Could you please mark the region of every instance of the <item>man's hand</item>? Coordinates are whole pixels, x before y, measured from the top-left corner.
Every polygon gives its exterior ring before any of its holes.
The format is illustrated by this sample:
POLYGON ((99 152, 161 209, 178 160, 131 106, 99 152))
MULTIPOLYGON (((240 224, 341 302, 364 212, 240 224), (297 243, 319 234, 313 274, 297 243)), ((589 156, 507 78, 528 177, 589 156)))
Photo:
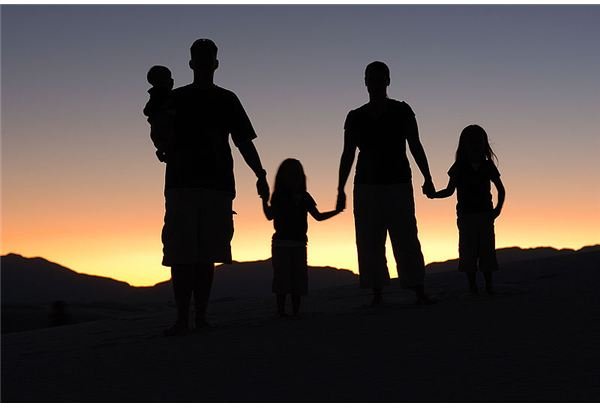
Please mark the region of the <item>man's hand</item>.
POLYGON ((260 197, 264 200, 268 200, 270 195, 270 191, 268 183, 265 174, 264 174, 260 176, 259 176, 256 183, 257 192, 260 197))
POLYGON ((422 189, 423 193, 429 197, 430 195, 434 195, 436 191, 435 192, 435 188, 431 178, 427 178, 429 179, 426 179, 422 187, 422 189))
POLYGON ((423 194, 427 196, 427 198, 432 199, 436 198, 435 193, 436 193, 434 188, 433 192, 429 191, 423 185, 422 190, 423 194))
POLYGON ((338 190, 338 194, 336 204, 336 211, 343 211, 346 207, 346 196, 344 191, 342 190, 338 190))

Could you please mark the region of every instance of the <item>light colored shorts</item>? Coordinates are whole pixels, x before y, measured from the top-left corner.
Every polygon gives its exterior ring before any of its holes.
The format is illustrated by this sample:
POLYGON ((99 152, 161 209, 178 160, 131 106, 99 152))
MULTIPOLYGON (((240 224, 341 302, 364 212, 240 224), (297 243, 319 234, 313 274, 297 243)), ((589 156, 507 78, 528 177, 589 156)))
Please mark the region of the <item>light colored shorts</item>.
POLYGON ((478 266, 480 271, 494 271, 498 269, 498 266, 495 249, 495 243, 494 220, 490 211, 460 215, 457 221, 459 232, 459 271, 466 272, 473 272, 478 270, 478 266))
POLYGON ((388 232, 396 262, 400 286, 406 288, 412 288, 424 284, 425 270, 424 260, 418 236, 412 185, 410 182, 388 185, 378 185, 354 184, 354 210, 356 239, 361 287, 380 289, 391 282, 387 265, 385 246, 388 232))
POLYGON ((272 288, 273 293, 280 294, 287 294, 306 295, 308 288, 307 259, 307 249, 304 243, 299 242, 294 245, 290 244, 290 240, 282 242, 274 241, 272 248, 273 281, 272 288))
POLYGON ((165 190, 165 209, 164 226, 162 231, 163 253, 162 265, 169 266, 181 264, 193 264, 201 262, 214 262, 231 263, 231 240, 234 233, 232 203, 234 195, 232 193, 200 188, 174 188, 165 190))

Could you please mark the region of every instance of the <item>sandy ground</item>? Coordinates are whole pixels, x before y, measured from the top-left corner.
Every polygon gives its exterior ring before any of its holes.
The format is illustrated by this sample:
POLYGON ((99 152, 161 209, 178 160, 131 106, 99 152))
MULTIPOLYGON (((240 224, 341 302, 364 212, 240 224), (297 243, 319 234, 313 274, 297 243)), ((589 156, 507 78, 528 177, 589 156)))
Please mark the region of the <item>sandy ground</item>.
POLYGON ((174 316, 174 310, 168 307, 125 313, 121 316, 67 326, 2 335, 2 402, 97 402, 235 401, 257 402, 364 402, 368 401, 425 402, 600 401, 600 275, 597 265, 566 261, 555 262, 551 269, 534 261, 522 263, 523 268, 498 275, 498 295, 472 297, 466 294, 463 276, 453 272, 428 276, 427 284, 440 303, 429 306, 414 306, 412 293, 391 285, 387 292, 385 307, 368 308, 369 293, 354 287, 339 287, 313 292, 306 299, 301 320, 284 320, 274 317, 274 299, 252 299, 212 303, 210 317, 217 327, 182 337, 166 338, 160 334, 174 316))

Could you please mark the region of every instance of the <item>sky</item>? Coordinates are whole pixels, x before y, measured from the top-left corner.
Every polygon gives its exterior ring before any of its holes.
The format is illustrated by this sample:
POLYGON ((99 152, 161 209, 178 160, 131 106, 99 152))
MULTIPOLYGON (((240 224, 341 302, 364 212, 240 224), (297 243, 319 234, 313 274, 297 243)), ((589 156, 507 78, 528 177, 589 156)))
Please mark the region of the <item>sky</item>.
MULTIPOLYGON (((255 142, 271 183, 278 166, 288 156, 303 162, 310 191, 322 212, 334 209, 345 114, 368 101, 363 76, 365 65, 374 60, 386 61, 391 71, 390 97, 408 102, 414 109, 436 187, 445 187, 461 129, 476 122, 488 132, 507 191, 505 209, 496 223, 496 246, 577 248, 600 242, 600 134, 600 54, 598 50, 600 6, 441 6, 437 5, 335 6, 236 6, 232 5, 158 6, 3 6, 1 11, 1 86, 2 252, 44 257, 83 273, 112 277, 138 286, 149 285, 169 279, 169 270, 161 265, 162 251, 160 236, 164 211, 164 165, 156 159, 142 109, 147 99, 146 71, 154 64, 166 65, 172 69, 176 87, 191 83, 192 73, 188 66, 190 44, 197 38, 211 38, 218 44, 220 65, 214 82, 238 94, 259 136, 255 142)), ((237 191, 233 258, 239 261, 269 259, 272 224, 265 219, 254 187, 255 177, 234 148, 237 191)), ((454 198, 430 201, 419 192, 423 179, 411 158, 420 238, 426 262, 456 258, 458 241, 454 198)), ((357 269, 351 196, 352 175, 346 188, 349 199, 347 211, 325 222, 309 221, 309 264, 357 269)), ((390 249, 387 260, 393 277, 397 273, 390 249)))

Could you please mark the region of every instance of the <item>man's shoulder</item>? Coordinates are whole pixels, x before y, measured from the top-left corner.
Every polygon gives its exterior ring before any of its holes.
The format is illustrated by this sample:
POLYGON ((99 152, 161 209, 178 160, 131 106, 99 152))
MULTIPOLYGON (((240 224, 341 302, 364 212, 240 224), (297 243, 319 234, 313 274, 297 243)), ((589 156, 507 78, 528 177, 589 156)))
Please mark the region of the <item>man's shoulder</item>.
POLYGON ((173 95, 182 94, 186 93, 191 91, 193 87, 193 84, 189 84, 179 87, 173 89, 172 92, 173 95))
POLYGON ((395 110, 399 112, 404 114, 408 114, 413 116, 415 115, 412 109, 408 103, 404 101, 400 101, 393 99, 389 98, 391 99, 388 99, 390 106, 395 110))
POLYGON ((368 108, 368 103, 366 103, 350 111, 349 114, 363 114, 367 112, 368 108))
POLYGON ((350 121, 354 121, 359 120, 366 115, 368 107, 368 103, 365 103, 365 104, 349 111, 346 118, 347 123, 350 121))
MULTIPOLYGON (((185 96, 193 93, 205 91, 207 89, 202 89, 198 88, 192 83, 173 89, 172 95, 176 97, 181 96, 185 96)), ((237 99, 237 95, 232 91, 221 87, 217 85, 213 85, 210 89, 210 93, 215 96, 230 99, 237 99)))

